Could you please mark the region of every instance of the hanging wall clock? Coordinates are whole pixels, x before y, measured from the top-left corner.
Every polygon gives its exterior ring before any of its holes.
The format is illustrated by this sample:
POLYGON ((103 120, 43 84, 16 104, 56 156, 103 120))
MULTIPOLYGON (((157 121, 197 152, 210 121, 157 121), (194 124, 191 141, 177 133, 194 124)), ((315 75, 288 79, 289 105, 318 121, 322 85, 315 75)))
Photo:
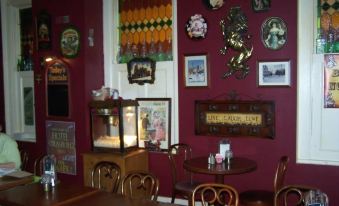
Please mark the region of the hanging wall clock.
POLYGON ((60 41, 60 47, 62 56, 66 57, 67 58, 74 58, 78 55, 80 48, 80 34, 77 28, 73 26, 69 26, 65 28, 61 34, 60 41))

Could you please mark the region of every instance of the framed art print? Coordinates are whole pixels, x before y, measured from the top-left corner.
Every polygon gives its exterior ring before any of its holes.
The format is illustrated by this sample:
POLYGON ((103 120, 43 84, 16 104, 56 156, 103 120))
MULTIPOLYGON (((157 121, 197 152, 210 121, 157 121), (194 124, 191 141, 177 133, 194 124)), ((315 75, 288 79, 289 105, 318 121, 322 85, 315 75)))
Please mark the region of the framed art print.
POLYGON ((138 117, 138 128, 139 146, 144 147, 152 151, 158 151, 167 150, 170 144, 171 140, 171 98, 137 98, 138 104, 139 104, 137 113, 138 117))
POLYGON ((39 14, 37 17, 37 44, 38 50, 49 50, 52 48, 51 29, 51 18, 49 14, 47 12, 43 11, 39 13, 39 14))
POLYGON ((273 50, 278 50, 280 49, 286 44, 287 40, 287 27, 285 23, 281 18, 277 17, 270 17, 265 20, 262 25, 261 30, 261 36, 262 42, 266 48, 273 50))
POLYGON ((74 58, 77 56, 78 56, 80 49, 80 33, 78 29, 76 27, 72 26, 68 26, 62 31, 60 39, 60 48, 62 56, 66 57, 67 58, 74 58))
POLYGON ((153 84, 155 80, 155 70, 156 65, 155 61, 150 58, 132 58, 127 64, 128 75, 128 79, 130 84, 136 83, 140 85, 145 85, 143 84, 148 83, 153 84))
POLYGON ((268 11, 270 8, 271 0, 252 0, 252 7, 253 11, 258 12, 268 11))
POLYGON ((258 69, 257 73, 258 77, 258 85, 259 87, 270 86, 287 86, 287 87, 291 86, 291 70, 290 61, 288 60, 282 60, 280 61, 258 61, 257 64, 258 69))
POLYGON ((206 54, 190 54, 184 56, 184 70, 185 86, 188 87, 208 87, 209 79, 208 57, 208 55, 206 54))

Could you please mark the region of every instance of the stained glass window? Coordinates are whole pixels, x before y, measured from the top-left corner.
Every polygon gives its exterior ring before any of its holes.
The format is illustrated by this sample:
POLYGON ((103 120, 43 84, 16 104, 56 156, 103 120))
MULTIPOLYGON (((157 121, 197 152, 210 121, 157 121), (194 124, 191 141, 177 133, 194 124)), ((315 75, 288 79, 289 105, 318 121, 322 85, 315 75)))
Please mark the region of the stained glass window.
POLYGON ((334 53, 339 52, 339 0, 318 0, 318 4, 317 27, 318 31, 317 42, 317 53, 334 53))
POLYGON ((135 57, 148 57, 156 61, 172 61, 172 4, 171 0, 119 0, 119 52, 118 63, 125 63, 135 57))

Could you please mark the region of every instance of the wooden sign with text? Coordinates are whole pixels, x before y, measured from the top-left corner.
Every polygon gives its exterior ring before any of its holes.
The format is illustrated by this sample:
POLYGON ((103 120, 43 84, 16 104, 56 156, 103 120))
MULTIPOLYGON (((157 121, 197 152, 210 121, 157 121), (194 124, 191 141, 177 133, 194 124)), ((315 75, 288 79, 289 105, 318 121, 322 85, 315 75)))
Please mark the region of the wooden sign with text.
POLYGON ((243 101, 211 100, 204 100, 202 101, 195 101, 195 135, 222 136, 226 136, 230 137, 235 136, 249 136, 267 138, 274 138, 275 134, 275 106, 273 101, 243 101))

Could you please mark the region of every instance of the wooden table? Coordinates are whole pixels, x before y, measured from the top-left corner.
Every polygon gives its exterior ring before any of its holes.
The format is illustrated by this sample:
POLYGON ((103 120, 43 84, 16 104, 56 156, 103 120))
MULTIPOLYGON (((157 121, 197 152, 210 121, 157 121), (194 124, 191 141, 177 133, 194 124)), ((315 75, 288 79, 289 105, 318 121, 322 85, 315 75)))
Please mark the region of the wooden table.
POLYGON ((257 163, 254 161, 246 158, 240 157, 236 157, 232 158, 231 162, 232 163, 228 164, 225 162, 220 163, 222 164, 213 164, 215 165, 208 164, 208 157, 198 157, 188 160, 184 161, 183 167, 187 170, 196 173, 214 175, 215 177, 215 182, 218 183, 224 183, 224 176, 227 175, 241 174, 253 171, 257 168, 257 163))
POLYGON ((15 187, 21 185, 23 185, 34 182, 33 181, 33 176, 21 178, 12 177, 6 176, 4 176, 0 178, 0 191, 9 189, 10 188, 15 187))
POLYGON ((18 186, 14 188, 3 191, 0 192, 0 205, 7 206, 13 206, 11 205, 20 206, 45 206, 58 205, 62 203, 66 203, 70 201, 73 201, 77 199, 92 195, 95 193, 99 192, 99 190, 94 188, 86 187, 80 185, 76 185, 61 183, 57 184, 51 191, 45 192, 42 184, 38 183, 29 184, 22 186, 18 186))
POLYGON ((61 206, 114 206, 177 206, 179 205, 168 203, 162 203, 160 202, 143 199, 132 199, 125 197, 120 194, 109 193, 104 191, 99 192, 89 196, 65 203, 59 204, 61 206))

